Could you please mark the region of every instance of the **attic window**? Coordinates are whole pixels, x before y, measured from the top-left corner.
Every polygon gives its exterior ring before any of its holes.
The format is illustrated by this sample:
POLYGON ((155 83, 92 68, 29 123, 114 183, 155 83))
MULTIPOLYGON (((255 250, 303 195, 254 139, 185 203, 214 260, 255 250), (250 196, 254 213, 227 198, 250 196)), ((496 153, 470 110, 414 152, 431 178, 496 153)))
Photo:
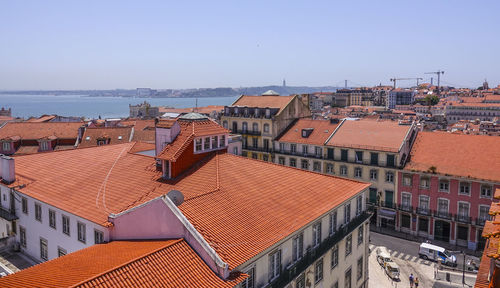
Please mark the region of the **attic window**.
POLYGON ((304 138, 308 138, 312 132, 313 132, 314 128, 306 128, 302 129, 302 137, 304 138))
POLYGON ((84 139, 87 141, 91 140, 90 139, 90 136, 88 136, 84 139))
POLYGON ((122 140, 124 138, 122 136, 118 136, 118 140, 122 140))

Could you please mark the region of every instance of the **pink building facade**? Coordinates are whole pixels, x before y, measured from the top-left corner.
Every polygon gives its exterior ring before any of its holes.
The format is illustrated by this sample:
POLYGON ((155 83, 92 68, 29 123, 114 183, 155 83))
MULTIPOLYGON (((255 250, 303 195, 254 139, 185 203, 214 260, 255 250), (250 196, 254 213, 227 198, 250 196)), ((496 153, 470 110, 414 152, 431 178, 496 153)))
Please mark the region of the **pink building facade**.
POLYGON ((500 187, 500 183, 456 176, 419 172, 414 172, 410 170, 403 170, 398 172, 398 197, 397 201, 398 207, 396 221, 396 230, 425 238, 443 241, 459 246, 474 250, 484 248, 484 241, 481 236, 485 221, 489 219, 488 211, 493 199, 494 190, 500 187))

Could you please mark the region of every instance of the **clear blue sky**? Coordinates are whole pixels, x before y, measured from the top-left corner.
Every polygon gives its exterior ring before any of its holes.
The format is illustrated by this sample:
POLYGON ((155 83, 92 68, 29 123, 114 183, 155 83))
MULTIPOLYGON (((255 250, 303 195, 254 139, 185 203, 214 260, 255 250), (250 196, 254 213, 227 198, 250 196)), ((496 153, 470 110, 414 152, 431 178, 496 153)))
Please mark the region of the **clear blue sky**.
POLYGON ((404 1, 234 1, 34 1, 0 0, 0 89, 105 89, 147 87, 159 88, 231 87, 279 84, 285 77, 288 85, 340 85, 345 78, 362 85, 388 84, 391 77, 431 77, 422 73, 439 69, 446 70, 443 79, 448 84, 478 87, 486 77, 491 85, 500 85, 500 1, 404 1))

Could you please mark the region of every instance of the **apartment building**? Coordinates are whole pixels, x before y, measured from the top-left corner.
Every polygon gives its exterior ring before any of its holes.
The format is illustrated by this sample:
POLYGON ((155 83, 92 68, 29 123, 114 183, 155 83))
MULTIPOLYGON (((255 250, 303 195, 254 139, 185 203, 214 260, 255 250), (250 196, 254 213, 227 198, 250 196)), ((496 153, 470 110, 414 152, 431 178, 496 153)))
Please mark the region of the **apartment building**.
POLYGON ((389 109, 394 109, 396 105, 412 105, 415 99, 415 95, 416 93, 414 90, 397 88, 390 91, 389 92, 387 96, 386 103, 386 107, 389 109))
POLYGON ((140 143, 127 143, 5 159, 8 173, 2 174, 1 199, 18 199, 1 203, 3 207, 11 209, 16 218, 12 232, 22 251, 34 259, 48 262, 0 279, 0 287, 24 284, 40 287, 81 285, 98 286, 111 280, 119 287, 124 275, 134 284, 144 280, 176 286, 171 283, 188 283, 200 287, 302 287, 307 283, 325 287, 366 287, 368 272, 368 246, 370 213, 366 212, 367 183, 333 176, 319 174, 231 155, 226 152, 229 131, 203 116, 191 114, 176 120, 164 120, 157 123, 155 156, 149 156, 136 147, 140 143), (132 265, 131 258, 138 263, 162 263, 154 273, 145 265, 132 265), (76 273, 56 271, 59 266, 76 273), (91 258, 96 265, 80 262, 91 258), (45 273, 49 277, 36 277, 45 273), (188 275, 199 276, 187 279, 188 275))
POLYGON ((411 151, 410 161, 406 165, 403 170, 398 172, 398 206, 397 229, 416 235, 447 242, 472 249, 484 249, 484 242, 481 238, 485 221, 489 218, 488 211, 492 202, 494 190, 500 188, 500 138, 490 136, 457 134, 442 132, 420 132, 411 151))
POLYGON ((449 103, 444 106, 444 111, 448 124, 452 124, 461 120, 474 120, 478 119, 482 121, 492 121, 496 118, 500 118, 500 103, 467 103, 449 103))
POLYGON ((362 120, 344 120, 339 123, 333 123, 329 121, 301 119, 295 123, 276 141, 275 162, 279 164, 316 172, 354 179, 371 183, 367 197, 370 204, 375 206, 376 222, 378 226, 388 226, 394 228, 396 223, 397 176, 397 170, 403 167, 417 132, 416 125, 400 125, 398 121, 362 120))
POLYGON ((288 127, 295 119, 308 117, 312 114, 309 108, 309 99, 304 95, 280 96, 275 92, 269 91, 260 96, 252 96, 244 95, 239 98, 230 106, 225 106, 223 114, 221 117, 221 122, 224 127, 231 130, 234 134, 242 134, 242 155, 251 158, 266 161, 272 161, 271 159, 274 139, 288 127))

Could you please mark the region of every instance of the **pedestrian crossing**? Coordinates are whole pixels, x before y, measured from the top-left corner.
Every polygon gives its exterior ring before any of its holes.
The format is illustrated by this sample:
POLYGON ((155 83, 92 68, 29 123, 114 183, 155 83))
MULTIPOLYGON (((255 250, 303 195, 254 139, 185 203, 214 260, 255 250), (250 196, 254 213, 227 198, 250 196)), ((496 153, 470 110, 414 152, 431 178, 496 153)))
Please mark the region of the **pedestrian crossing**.
MULTIPOLYGON (((422 264, 426 265, 430 265, 434 263, 433 261, 427 260, 421 259, 421 258, 417 256, 404 253, 399 251, 395 251, 390 249, 387 249, 389 253, 393 259, 399 259, 408 262, 413 262, 422 264)), ((371 244, 370 243, 369 248, 373 253, 378 246, 371 244)))

